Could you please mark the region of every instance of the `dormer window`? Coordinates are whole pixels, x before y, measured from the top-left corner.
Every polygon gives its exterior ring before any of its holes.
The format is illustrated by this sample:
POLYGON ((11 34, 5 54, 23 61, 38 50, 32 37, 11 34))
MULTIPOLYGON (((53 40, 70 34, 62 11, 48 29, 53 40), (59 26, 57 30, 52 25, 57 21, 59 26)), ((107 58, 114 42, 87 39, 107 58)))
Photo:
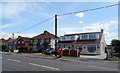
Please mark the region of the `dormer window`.
POLYGON ((65 37, 62 37, 63 40, 65 40, 65 37))
POLYGON ((74 38, 75 37, 71 36, 71 40, 74 40, 74 38))
POLYGON ((81 36, 80 34, 80 39, 83 40, 96 39, 100 38, 99 37, 99 35, 97 34, 82 34, 81 36))
POLYGON ((84 39, 88 39, 88 34, 79 35, 82 36, 79 38, 84 39))

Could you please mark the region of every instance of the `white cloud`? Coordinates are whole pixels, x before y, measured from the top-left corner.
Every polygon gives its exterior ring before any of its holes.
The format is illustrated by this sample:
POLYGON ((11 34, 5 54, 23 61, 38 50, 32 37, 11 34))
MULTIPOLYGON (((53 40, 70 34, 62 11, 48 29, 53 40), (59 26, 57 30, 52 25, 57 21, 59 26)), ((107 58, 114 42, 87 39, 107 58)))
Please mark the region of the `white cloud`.
MULTIPOLYGON (((0 38, 3 38, 8 39, 10 36, 12 39, 12 33, 0 32, 0 38)), ((14 36, 16 39, 18 36, 27 37, 33 37, 37 35, 35 34, 21 34, 15 33, 14 36)))
POLYGON ((118 24, 118 21, 109 21, 109 24, 118 24))
POLYGON ((74 16, 83 17, 84 17, 84 13, 78 13, 74 16))
POLYGON ((84 23, 82 22, 84 21, 79 21, 80 24, 84 23))
POLYGON ((5 25, 0 25, 0 27, 1 29, 13 26, 14 25, 16 24, 3 24, 5 25))
POLYGON ((6 25, 0 25, 0 28, 5 28, 11 26, 8 24, 4 24, 6 25))
POLYGON ((117 21, 108 21, 110 22, 103 23, 99 23, 89 24, 89 25, 82 28, 83 30, 90 31, 100 31, 100 29, 105 29, 103 30, 109 31, 111 29, 115 29, 112 27, 116 25, 113 24, 117 24, 117 21))

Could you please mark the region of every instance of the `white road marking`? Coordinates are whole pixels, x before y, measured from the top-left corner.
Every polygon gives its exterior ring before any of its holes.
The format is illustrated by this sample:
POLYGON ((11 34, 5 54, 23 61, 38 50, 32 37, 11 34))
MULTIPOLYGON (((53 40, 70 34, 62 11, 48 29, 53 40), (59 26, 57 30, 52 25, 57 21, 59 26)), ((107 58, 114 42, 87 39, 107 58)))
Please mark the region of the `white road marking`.
POLYGON ((28 63, 31 65, 42 67, 52 69, 56 70, 60 70, 60 69, 47 66, 43 65, 33 64, 35 63, 28 63))
POLYGON ((17 62, 21 62, 22 61, 16 60, 8 59, 8 60, 17 62))
POLYGON ((11 60, 16 62, 20 62, 22 61, 16 60, 11 60))
POLYGON ((13 59, 9 59, 7 60, 11 60, 13 59))

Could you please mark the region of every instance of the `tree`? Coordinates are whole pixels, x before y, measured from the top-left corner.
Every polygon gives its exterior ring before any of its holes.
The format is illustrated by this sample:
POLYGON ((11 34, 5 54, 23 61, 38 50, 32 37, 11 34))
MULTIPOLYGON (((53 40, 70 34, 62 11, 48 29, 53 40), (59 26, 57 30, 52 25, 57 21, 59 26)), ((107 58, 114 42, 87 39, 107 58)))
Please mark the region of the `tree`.
POLYGON ((0 44, 0 49, 1 47, 0 52, 1 50, 4 51, 7 49, 7 45, 3 44, 0 44))
POLYGON ((111 41, 111 45, 114 46, 114 50, 116 53, 120 53, 120 40, 114 39, 111 41))
POLYGON ((4 40, 6 39, 2 38, 0 40, 4 40))
POLYGON ((114 39, 111 41, 111 45, 114 46, 120 46, 120 40, 114 39))

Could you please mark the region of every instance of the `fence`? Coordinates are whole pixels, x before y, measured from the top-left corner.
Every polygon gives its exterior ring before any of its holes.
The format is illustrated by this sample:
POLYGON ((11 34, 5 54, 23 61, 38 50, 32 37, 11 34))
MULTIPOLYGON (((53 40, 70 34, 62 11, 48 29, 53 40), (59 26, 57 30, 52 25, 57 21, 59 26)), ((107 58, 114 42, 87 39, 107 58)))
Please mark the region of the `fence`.
POLYGON ((69 56, 78 57, 78 50, 76 49, 66 49, 64 50, 63 51, 63 56, 69 56))

